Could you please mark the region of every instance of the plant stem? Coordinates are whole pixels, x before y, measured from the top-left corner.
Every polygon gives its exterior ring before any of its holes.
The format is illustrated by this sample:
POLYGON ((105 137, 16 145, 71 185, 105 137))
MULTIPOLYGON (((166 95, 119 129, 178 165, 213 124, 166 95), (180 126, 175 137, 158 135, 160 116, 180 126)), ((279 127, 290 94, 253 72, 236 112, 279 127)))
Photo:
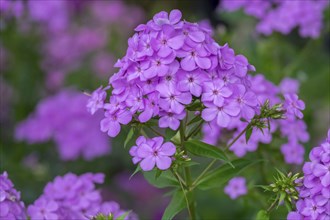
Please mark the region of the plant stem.
MULTIPOLYGON (((176 178, 180 185, 181 189, 183 192, 185 199, 187 207, 188 207, 189 207, 189 203, 190 204, 188 199, 184 188, 177 172, 175 172, 172 168, 171 170, 173 174, 176 178)), ((190 209, 188 208, 188 213, 191 219, 193 219, 192 214, 190 209)))
POLYGON ((232 142, 224 149, 227 150, 242 136, 250 127, 250 123, 249 125, 247 125, 243 131, 237 136, 236 136, 232 142))
POLYGON ((149 129, 157 135, 163 137, 165 139, 164 135, 159 132, 150 126, 147 126, 149 129))
POLYGON ((192 136, 198 131, 199 131, 203 123, 203 122, 202 120, 199 124, 194 130, 189 133, 187 137, 185 137, 185 140, 187 140, 192 136))
MULTIPOLYGON (((192 183, 191 172, 190 174, 190 169, 189 167, 185 167, 184 169, 185 175, 185 181, 187 186, 188 192, 192 201, 188 202, 187 207, 188 211, 190 215, 191 220, 195 220, 196 219, 195 206, 195 200, 193 192, 193 190, 191 190, 192 183)), ((185 136, 185 127, 182 122, 180 125, 180 140, 182 149, 186 152, 186 150, 184 146, 185 136)))
MULTIPOLYGON (((213 159, 210 163, 204 170, 197 178, 193 183, 192 185, 192 189, 193 189, 197 186, 198 182, 199 181, 200 181, 211 168, 215 163, 216 163, 217 159, 213 159)), ((249 127, 251 125, 248 125, 238 136, 234 138, 234 140, 224 149, 226 150, 230 148, 246 131, 249 127)))
POLYGON ((272 210, 276 204, 277 203, 278 195, 274 201, 267 210, 267 212, 268 214, 271 210, 272 212, 272 210))
POLYGON ((200 181, 200 178, 201 180, 204 176, 212 166, 216 163, 217 159, 213 159, 210 163, 204 170, 196 179, 192 184, 193 188, 194 188, 196 184, 200 181))

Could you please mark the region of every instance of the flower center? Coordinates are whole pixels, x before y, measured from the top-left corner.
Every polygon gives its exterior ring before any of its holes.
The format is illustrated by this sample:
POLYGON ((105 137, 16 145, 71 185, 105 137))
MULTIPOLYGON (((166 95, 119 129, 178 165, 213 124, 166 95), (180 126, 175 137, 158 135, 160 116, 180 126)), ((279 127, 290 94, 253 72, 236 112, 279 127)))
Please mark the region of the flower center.
POLYGON ((190 83, 194 82, 194 78, 193 77, 189 77, 188 80, 190 83))
POLYGON ((156 149, 153 153, 154 156, 158 156, 158 151, 156 149))
POLYGON ((219 91, 215 89, 211 92, 213 92, 213 95, 218 95, 219 93, 219 91))
POLYGON ((172 80, 172 76, 171 75, 167 75, 165 79, 168 81, 171 81, 172 80))
POLYGON ((175 100, 175 96, 173 95, 172 94, 169 98, 171 99, 169 100, 175 100))

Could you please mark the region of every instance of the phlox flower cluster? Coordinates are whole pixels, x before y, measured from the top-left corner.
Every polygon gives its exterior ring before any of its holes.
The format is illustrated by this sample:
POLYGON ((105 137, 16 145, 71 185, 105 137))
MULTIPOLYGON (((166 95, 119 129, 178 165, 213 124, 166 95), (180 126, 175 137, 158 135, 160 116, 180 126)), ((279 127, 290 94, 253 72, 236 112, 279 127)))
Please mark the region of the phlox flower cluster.
POLYGON ((155 137, 151 139, 147 139, 143 136, 140 136, 136 142, 136 146, 133 146, 130 150, 130 154, 133 158, 132 159, 133 163, 136 164, 140 162, 140 166, 142 170, 147 171, 152 170, 155 166, 161 170, 166 170, 171 166, 172 162, 172 156, 176 153, 176 148, 174 144, 170 142, 163 143, 164 139, 161 137, 155 137))
POLYGON ((294 28, 298 27, 300 36, 305 37, 317 38, 320 34, 323 24, 323 11, 328 7, 329 1, 327 0, 299 0, 295 1, 289 0, 276 0, 272 1, 266 0, 223 0, 219 8, 229 11, 235 11, 242 8, 246 14, 256 17, 259 21, 259 22, 256 28, 258 32, 266 35, 270 35, 275 31, 285 34, 290 33, 294 28))
POLYGON ((310 161, 305 163, 303 167, 304 178, 302 181, 303 186, 298 187, 299 197, 300 197, 296 204, 296 211, 288 213, 287 220, 301 220, 305 219, 318 220, 325 220, 330 218, 330 129, 328 131, 327 139, 322 143, 318 146, 313 148, 310 153, 309 156, 310 161))
POLYGON ((220 46, 212 39, 210 30, 198 24, 180 20, 182 16, 180 10, 172 10, 169 14, 165 12, 158 13, 146 24, 139 25, 136 29, 136 33, 129 39, 127 52, 125 56, 117 62, 115 66, 121 69, 108 80, 111 90, 110 101, 105 103, 104 90, 99 88, 91 99, 89 108, 93 111, 100 108, 105 110, 105 117, 101 122, 101 130, 108 133, 112 137, 117 136, 122 124, 127 124, 133 120, 144 123, 153 118, 159 118, 158 122, 159 128, 169 128, 177 131, 181 120, 187 115, 185 108, 195 100, 199 100, 206 107, 201 114, 203 119, 208 122, 213 122, 222 127, 228 127, 232 121, 242 117, 248 120, 254 116, 258 104, 251 89, 247 73, 254 68, 243 55, 237 55, 227 44, 220 46))
POLYGON ((229 181, 227 186, 225 186, 224 191, 232 200, 234 200, 243 195, 247 194, 246 179, 243 177, 234 177, 229 181))
MULTIPOLYGON (((94 174, 90 173, 86 173, 79 176, 69 173, 63 176, 57 176, 53 182, 49 182, 44 189, 43 194, 32 204, 28 206, 26 215, 23 203, 19 201, 20 197, 19 193, 13 188, 13 184, 8 178, 6 171, 5 173, 0 176, 0 208, 1 206, 0 218, 5 220, 14 219, 35 219, 53 220, 62 219, 72 220, 77 219, 90 219, 98 214, 108 215, 111 213, 115 220, 116 219, 125 213, 116 202, 112 201, 103 202, 99 190, 95 189, 95 184, 101 184, 104 180, 104 175, 100 173, 94 174)), ((124 220, 134 220, 138 219, 135 213, 130 213, 124 220)))
MULTIPOLYGON (((300 143, 306 143, 309 139, 309 135, 306 130, 306 125, 302 119, 303 115, 301 112, 305 107, 303 101, 299 100, 297 95, 299 88, 299 82, 293 79, 286 78, 277 86, 265 79, 263 75, 257 74, 258 75, 249 77, 249 81, 251 84, 251 90, 256 97, 254 102, 263 103, 268 99, 271 105, 284 102, 283 108, 286 110, 285 119, 270 121, 270 129, 264 129, 262 133, 259 129, 254 129, 248 143, 245 139, 245 135, 243 135, 229 148, 239 157, 243 157, 248 152, 256 151, 260 143, 267 144, 271 143, 272 139, 272 135, 275 131, 279 130, 282 136, 287 138, 288 142, 281 146, 281 151, 287 164, 300 164, 303 162, 304 148, 300 143)), ((221 136, 222 128, 215 123, 211 123, 203 125, 204 141, 212 144, 216 144, 221 136)), ((233 137, 236 137, 247 125, 247 123, 240 120, 234 120, 230 124, 225 130, 235 130, 233 137)), ((227 142, 230 143, 231 139, 227 142)))
POLYGON ((0 219, 3 220, 21 220, 26 219, 24 204, 20 199, 20 192, 19 192, 15 189, 13 184, 11 180, 8 177, 8 176, 7 172, 5 172, 0 175, 0 219))
POLYGON ((88 97, 80 92, 72 90, 65 90, 53 96, 48 97, 41 101, 36 108, 35 112, 30 115, 26 120, 17 125, 16 130, 16 139, 20 140, 24 140, 31 144, 45 142, 49 140, 54 140, 57 146, 60 157, 64 160, 73 160, 81 156, 85 159, 89 160, 106 154, 110 152, 110 148, 109 141, 106 135, 99 130, 99 123, 102 118, 102 113, 99 112, 94 115, 90 115, 86 110, 86 106, 88 99, 88 97))

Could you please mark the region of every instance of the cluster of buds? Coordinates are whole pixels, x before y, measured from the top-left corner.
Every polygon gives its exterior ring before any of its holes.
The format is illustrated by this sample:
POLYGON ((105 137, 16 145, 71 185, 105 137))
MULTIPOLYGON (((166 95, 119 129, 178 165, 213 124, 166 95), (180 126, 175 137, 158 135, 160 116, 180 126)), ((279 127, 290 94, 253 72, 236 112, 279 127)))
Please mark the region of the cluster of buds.
MULTIPOLYGON (((286 175, 280 171, 278 169, 277 172, 278 172, 277 177, 275 177, 274 176, 275 182, 267 186, 261 186, 265 191, 269 191, 275 193, 275 198, 273 204, 275 205, 277 202, 277 206, 281 205, 284 202, 288 209, 292 210, 292 206, 295 202, 295 201, 299 199, 299 193, 296 188, 302 186, 302 183, 303 177, 300 176, 300 172, 294 175, 291 172, 286 175)), ((274 206, 271 206, 270 208, 271 210, 274 206)))

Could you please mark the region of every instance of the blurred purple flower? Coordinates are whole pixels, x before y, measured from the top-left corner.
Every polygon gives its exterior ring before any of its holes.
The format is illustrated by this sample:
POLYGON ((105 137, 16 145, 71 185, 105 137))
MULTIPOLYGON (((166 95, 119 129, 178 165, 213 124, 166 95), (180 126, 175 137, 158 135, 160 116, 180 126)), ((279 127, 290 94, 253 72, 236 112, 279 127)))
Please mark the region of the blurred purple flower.
POLYGON ((224 188, 224 192, 233 200, 234 200, 243 195, 247 194, 247 190, 248 192, 246 185, 246 181, 244 177, 236 177, 234 178, 233 178, 229 181, 227 186, 224 188))
POLYGON ((34 113, 29 116, 26 120, 17 125, 15 134, 17 140, 27 140, 30 144, 44 142, 50 139, 53 139, 57 145, 61 159, 66 160, 72 160, 76 159, 81 155, 84 159, 90 160, 96 157, 110 153, 110 148, 107 137, 99 129, 99 124, 102 117, 102 112, 97 112, 93 117, 87 112, 86 107, 88 101, 88 97, 81 93, 71 90, 65 90, 55 95, 42 100, 38 105, 34 113))
POLYGON ((3 172, 0 176, 0 219, 2 220, 15 219, 26 219, 24 204, 20 199, 20 192, 16 191, 13 184, 9 178, 7 172, 3 172))

